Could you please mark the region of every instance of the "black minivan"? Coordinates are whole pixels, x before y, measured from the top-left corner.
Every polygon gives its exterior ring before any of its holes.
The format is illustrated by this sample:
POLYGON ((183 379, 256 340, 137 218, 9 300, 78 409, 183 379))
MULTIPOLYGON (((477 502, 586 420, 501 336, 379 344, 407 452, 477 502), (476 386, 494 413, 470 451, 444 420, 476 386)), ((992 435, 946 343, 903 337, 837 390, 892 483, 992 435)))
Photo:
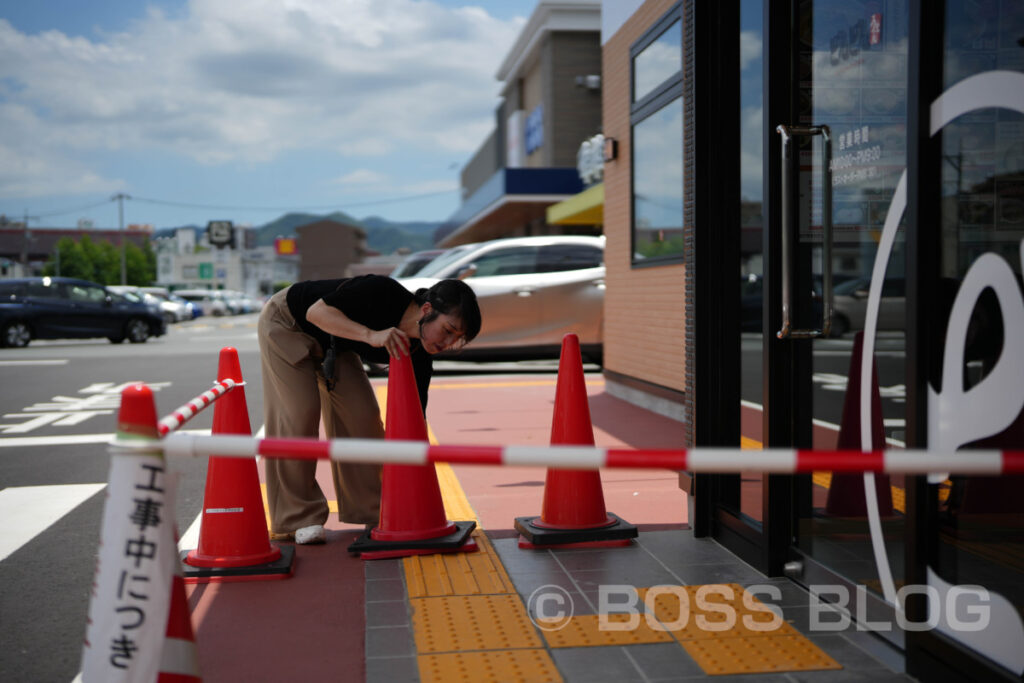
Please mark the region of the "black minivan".
POLYGON ((35 277, 4 280, 0 280, 0 346, 13 347, 24 347, 33 339, 56 339, 105 337, 114 343, 120 343, 127 339, 133 343, 143 343, 150 337, 163 335, 167 328, 159 311, 144 303, 131 301, 94 282, 64 277, 35 277))

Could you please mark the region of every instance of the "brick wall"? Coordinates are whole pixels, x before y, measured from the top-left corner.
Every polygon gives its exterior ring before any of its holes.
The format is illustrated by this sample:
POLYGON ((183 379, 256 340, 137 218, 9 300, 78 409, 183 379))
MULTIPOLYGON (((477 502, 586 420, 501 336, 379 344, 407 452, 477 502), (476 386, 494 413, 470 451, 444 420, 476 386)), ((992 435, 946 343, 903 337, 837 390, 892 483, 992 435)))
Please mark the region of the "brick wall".
POLYGON ((636 268, 631 266, 630 142, 630 46, 676 3, 671 0, 649 0, 605 43, 602 56, 603 88, 603 134, 618 141, 618 159, 605 164, 605 217, 607 285, 605 300, 604 345, 604 368, 614 373, 669 389, 681 395, 685 388, 686 362, 685 266, 681 264, 636 268))

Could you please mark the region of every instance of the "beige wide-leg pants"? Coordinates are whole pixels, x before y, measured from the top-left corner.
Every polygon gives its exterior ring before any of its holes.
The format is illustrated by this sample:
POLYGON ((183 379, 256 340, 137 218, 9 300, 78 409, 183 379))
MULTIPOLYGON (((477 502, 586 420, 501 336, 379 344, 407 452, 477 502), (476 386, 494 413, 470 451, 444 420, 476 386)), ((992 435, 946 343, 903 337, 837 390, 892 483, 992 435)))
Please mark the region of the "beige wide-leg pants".
MULTIPOLYGON (((329 392, 318 370, 322 361, 322 351, 317 341, 300 330, 288 308, 285 288, 268 301, 259 318, 258 329, 264 397, 265 432, 267 437, 317 437, 322 417, 327 438, 384 438, 384 430, 376 397, 358 355, 353 352, 340 352, 335 361, 335 388, 329 392)), ((276 533, 289 533, 306 526, 325 523, 329 513, 327 501, 315 478, 317 461, 266 459, 267 494, 271 518, 271 530, 276 533)), ((379 465, 331 463, 340 520, 347 523, 376 524, 379 520, 381 469, 379 465)))

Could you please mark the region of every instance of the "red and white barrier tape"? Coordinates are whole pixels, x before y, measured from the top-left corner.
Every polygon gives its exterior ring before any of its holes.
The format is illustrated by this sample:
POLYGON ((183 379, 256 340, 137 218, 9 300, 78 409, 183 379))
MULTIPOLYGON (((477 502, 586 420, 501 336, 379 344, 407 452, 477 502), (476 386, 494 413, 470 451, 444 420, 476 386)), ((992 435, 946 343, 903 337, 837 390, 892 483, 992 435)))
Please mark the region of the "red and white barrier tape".
POLYGON ((895 450, 869 452, 780 449, 755 450, 719 448, 673 449, 622 449, 556 445, 538 446, 431 445, 424 442, 395 440, 270 438, 258 439, 249 436, 172 434, 161 441, 164 452, 167 456, 196 457, 218 456, 287 458, 308 460, 327 459, 343 462, 414 465, 436 463, 530 466, 570 469, 627 468, 651 468, 713 473, 732 473, 744 471, 791 474, 819 471, 850 472, 881 472, 893 474, 926 474, 936 472, 964 475, 1024 474, 1024 451, 975 450, 945 453, 927 451, 895 450))
POLYGON ((241 386, 245 382, 237 382, 231 378, 217 381, 212 388, 177 409, 159 421, 158 426, 159 435, 164 436, 179 428, 187 421, 211 404, 218 398, 237 386, 241 386))

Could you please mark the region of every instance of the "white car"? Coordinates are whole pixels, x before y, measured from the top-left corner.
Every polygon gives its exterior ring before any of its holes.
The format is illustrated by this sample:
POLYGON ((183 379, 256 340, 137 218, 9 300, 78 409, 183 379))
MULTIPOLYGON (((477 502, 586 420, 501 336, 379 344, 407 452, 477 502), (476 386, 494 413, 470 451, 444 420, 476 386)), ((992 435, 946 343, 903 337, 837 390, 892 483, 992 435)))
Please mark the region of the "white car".
POLYGON ((221 316, 230 315, 231 311, 224 297, 217 290, 195 289, 184 289, 180 290, 176 290, 174 294, 197 305, 201 308, 204 315, 221 316))
POLYGON ((154 313, 161 316, 167 325, 177 321, 174 312, 169 311, 164 308, 162 300, 158 297, 137 286, 115 285, 108 285, 106 290, 120 295, 131 301, 144 304, 154 313))
POLYGON ((165 289, 161 287, 140 287, 141 291, 156 298, 159 302, 161 310, 168 323, 190 320, 195 317, 194 310, 194 305, 190 302, 170 293, 165 289))
POLYGON ((583 356, 600 363, 602 349, 603 307, 605 286, 604 237, 551 235, 532 237, 507 238, 454 247, 431 262, 414 277, 398 279, 410 291, 429 286, 441 279, 452 278, 464 280, 476 293, 481 307, 482 325, 479 336, 463 350, 453 352, 450 356, 471 359, 521 359, 558 357, 564 335, 573 332, 579 337, 583 356))
MULTIPOLYGON (((857 278, 837 284, 834 288, 834 301, 832 321, 831 336, 840 337, 850 331, 858 331, 864 328, 870 283, 869 278, 857 278)), ((877 324, 878 331, 897 331, 906 329, 905 280, 901 278, 886 278, 882 284, 877 324)))

